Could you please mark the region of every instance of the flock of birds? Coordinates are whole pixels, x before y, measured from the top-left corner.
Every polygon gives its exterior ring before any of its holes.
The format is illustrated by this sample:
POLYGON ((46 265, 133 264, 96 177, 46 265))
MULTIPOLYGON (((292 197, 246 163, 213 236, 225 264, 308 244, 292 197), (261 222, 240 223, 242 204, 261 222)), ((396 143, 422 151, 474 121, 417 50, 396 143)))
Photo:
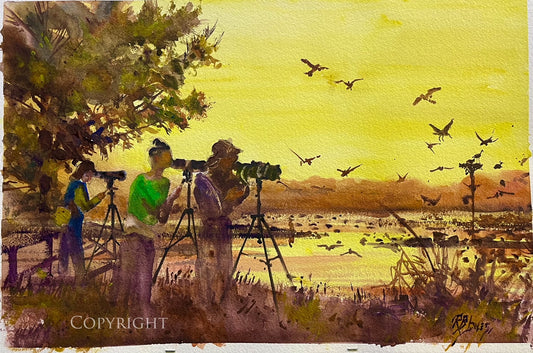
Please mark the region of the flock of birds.
MULTIPOLYGON (((433 130, 433 135, 438 136, 438 142, 425 142, 428 149, 435 155, 434 148, 444 143, 446 137, 452 138, 450 131, 454 122, 453 117, 444 127, 440 128, 432 124, 428 124, 433 130)), ((415 98, 412 104, 414 107, 424 101, 432 104, 437 104, 434 94, 442 90, 442 87, 433 87, 415 98)), ((314 73, 329 69, 328 67, 312 63, 307 59, 300 59, 309 67, 309 71, 303 73, 312 78, 314 73)), ((483 138, 475 130, 475 135, 480 142, 480 146, 487 146, 499 140, 493 137, 494 130, 489 138, 483 138)), ((297 156, 301 167, 305 164, 311 165, 314 160, 321 157, 320 155, 308 158, 304 158, 291 149, 289 150, 297 156)), ((346 177, 356 169, 362 166, 362 164, 347 167, 345 170, 340 168, 336 169, 340 174, 341 177, 346 177)), ((425 205, 436 206, 442 197, 431 198, 424 195, 420 195, 425 205)), ((343 83, 347 90, 352 90, 354 83, 363 80, 363 78, 357 78, 350 81, 344 80, 333 81, 338 84, 343 83)), ((438 166, 428 171, 432 173, 436 172, 454 169, 453 167, 443 166, 438 166)), ((504 195, 513 195, 513 193, 505 191, 499 190, 493 196, 487 198, 498 198, 504 195)), ((484 150, 482 149, 479 153, 475 154, 469 162, 479 161, 484 150)), ((406 181, 408 173, 405 173, 403 176, 397 173, 399 183, 406 181)), ((503 169, 503 161, 501 161, 493 166, 494 169, 503 169)), ((529 159, 526 157, 519 162, 522 165, 529 159)))

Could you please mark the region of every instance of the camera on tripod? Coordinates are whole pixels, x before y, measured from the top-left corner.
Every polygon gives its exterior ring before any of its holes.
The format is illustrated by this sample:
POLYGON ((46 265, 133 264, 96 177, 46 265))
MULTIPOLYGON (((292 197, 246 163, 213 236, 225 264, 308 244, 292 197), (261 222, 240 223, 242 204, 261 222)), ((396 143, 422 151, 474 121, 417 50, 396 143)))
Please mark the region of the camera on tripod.
MULTIPOLYGON (((278 180, 282 172, 280 165, 271 165, 273 164, 257 161, 252 161, 248 163, 235 162, 233 169, 242 180, 246 181, 249 179, 261 179, 273 181, 278 180)), ((207 161, 197 160, 173 159, 172 168, 179 169, 190 172, 202 172, 207 170, 207 161)))
POLYGON ((252 161, 249 163, 244 163, 236 162, 233 168, 241 179, 246 182, 250 179, 268 180, 273 181, 280 179, 281 172, 282 173, 280 165, 272 165, 268 163, 256 161, 252 161))
POLYGON ((115 180, 122 181, 126 180, 126 171, 122 170, 118 171, 98 171, 95 173, 95 177, 105 180, 107 183, 107 187, 108 189, 112 187, 115 180))

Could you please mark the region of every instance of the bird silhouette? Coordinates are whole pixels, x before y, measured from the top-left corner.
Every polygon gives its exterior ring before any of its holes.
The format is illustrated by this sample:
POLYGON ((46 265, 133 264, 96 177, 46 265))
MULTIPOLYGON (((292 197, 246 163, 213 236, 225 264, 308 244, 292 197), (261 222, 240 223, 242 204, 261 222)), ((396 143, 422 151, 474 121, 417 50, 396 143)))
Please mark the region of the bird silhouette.
POLYGON ((503 163, 501 160, 499 163, 495 164, 493 168, 496 169, 502 169, 502 165, 503 163))
POLYGON ((346 90, 352 90, 353 84, 358 81, 363 80, 362 78, 358 79, 355 79, 351 81, 338 80, 334 82, 337 83, 344 83, 346 86, 346 90))
POLYGON ((313 160, 314 160, 321 157, 322 156, 318 155, 314 157, 309 158, 305 158, 305 159, 300 156, 294 151, 291 149, 290 148, 291 152, 292 152, 299 158, 300 162, 300 166, 303 166, 301 165, 306 164, 311 165, 313 160))
POLYGON ((363 164, 360 164, 354 167, 349 167, 349 168, 344 170, 338 169, 336 170, 340 172, 341 172, 341 177, 344 177, 351 173, 354 170, 361 166, 363 164))
POLYGON ((439 143, 429 143, 425 142, 428 148, 429 149, 434 153, 435 153, 433 149, 434 146, 439 145, 441 144, 439 143))
POLYGON ((324 192, 333 192, 334 190, 334 189, 326 187, 327 186, 323 186, 319 187, 321 186, 312 185, 311 188, 317 189, 324 192))
POLYGON ((439 141, 443 141, 445 136, 452 138, 450 134, 449 135, 449 131, 454 121, 453 117, 450 122, 442 129, 437 128, 437 127, 432 124, 428 124, 433 128, 434 132, 433 134, 438 136, 439 141))
POLYGON ((436 206, 440 200, 442 195, 439 195, 438 198, 434 199, 432 199, 426 196, 422 195, 420 195, 424 203, 431 206, 436 206))
POLYGON ((479 159, 484 151, 483 148, 480 152, 472 156, 473 159, 476 160, 474 159, 479 159))
POLYGON ((430 172, 441 171, 443 171, 445 169, 450 170, 454 168, 452 167, 448 167, 440 166, 434 169, 430 170, 430 172))
POLYGON ((497 137, 494 141, 492 135, 487 139, 482 139, 476 131, 475 133, 477 137, 481 142, 480 145, 483 146, 483 145, 488 146, 489 143, 493 143, 497 141, 498 139, 497 137))
POLYGON ((497 198, 501 197, 505 195, 513 195, 515 194, 511 192, 507 192, 500 190, 499 190, 492 196, 486 198, 488 199, 497 198))
POLYGON ((441 88, 441 87, 436 87, 429 89, 425 94, 421 94, 414 100, 413 105, 417 105, 420 101, 424 100, 429 102, 433 104, 436 104, 436 101, 432 99, 433 92, 434 93, 442 89, 441 88))
POLYGON ((310 77, 312 77, 313 73, 317 71, 321 71, 330 68, 322 66, 319 64, 312 64, 309 60, 305 59, 301 59, 302 62, 308 65, 308 66, 312 69, 305 73, 305 74, 310 77))
POLYGON ((349 250, 346 252, 339 255, 341 256, 351 254, 353 254, 361 258, 362 258, 362 255, 361 255, 355 251, 353 251, 350 247, 349 250))
POLYGON ((401 175, 397 173, 398 177, 398 178, 397 182, 400 183, 405 181, 408 174, 407 172, 404 176, 401 176, 401 175))
POLYGON ((525 157, 523 158, 519 161, 519 162, 522 167, 527 161, 528 161, 529 157, 525 157))
POLYGON ((286 187, 284 188, 290 189, 290 187, 281 181, 279 180, 278 179, 277 183, 282 184, 284 186, 286 187))
POLYGON ((336 244, 328 245, 324 244, 320 244, 316 246, 319 247, 323 247, 327 250, 330 251, 338 247, 342 247, 344 245, 340 244, 336 244))

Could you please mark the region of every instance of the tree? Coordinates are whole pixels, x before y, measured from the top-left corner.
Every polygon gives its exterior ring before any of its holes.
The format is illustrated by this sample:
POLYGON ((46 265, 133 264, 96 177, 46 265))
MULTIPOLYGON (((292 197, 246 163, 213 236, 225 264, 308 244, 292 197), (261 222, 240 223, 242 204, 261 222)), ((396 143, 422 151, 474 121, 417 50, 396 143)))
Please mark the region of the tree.
POLYGON ((212 56, 219 46, 220 38, 212 38, 216 26, 200 28, 201 8, 189 4, 179 7, 172 3, 166 12, 154 2, 147 0, 138 12, 133 11, 129 2, 13 2, 5 5, 6 19, 2 32, 3 36, 5 117, 4 124, 4 178, 9 182, 18 182, 41 194, 41 210, 47 210, 47 195, 50 190, 57 190, 57 172, 62 167, 70 173, 73 164, 96 153, 105 158, 116 147, 130 148, 147 131, 154 132, 162 128, 166 133, 187 128, 189 119, 205 117, 209 106, 204 93, 194 90, 185 97, 181 91, 187 74, 203 66, 220 67, 220 62, 212 56))
POLYGON ((483 165, 479 162, 475 162, 475 159, 469 159, 464 163, 460 163, 458 167, 465 169, 465 174, 470 176, 470 184, 468 185, 464 184, 470 189, 470 195, 463 196, 463 202, 466 204, 471 203, 471 227, 470 232, 472 239, 474 238, 475 224, 475 193, 477 189, 480 185, 476 185, 475 178, 475 172, 481 169, 483 165))

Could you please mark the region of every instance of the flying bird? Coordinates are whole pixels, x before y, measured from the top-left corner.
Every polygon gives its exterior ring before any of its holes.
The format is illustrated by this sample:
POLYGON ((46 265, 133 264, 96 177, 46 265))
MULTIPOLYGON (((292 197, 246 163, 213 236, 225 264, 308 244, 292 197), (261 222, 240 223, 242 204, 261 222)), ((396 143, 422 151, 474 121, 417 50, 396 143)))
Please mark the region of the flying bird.
POLYGON ((434 146, 439 145, 441 144, 439 143, 429 143, 425 142, 428 148, 429 149, 434 153, 435 153, 433 149, 434 146))
POLYGON ((414 100, 413 105, 417 105, 420 101, 425 100, 433 104, 436 104, 436 101, 432 99, 433 92, 434 93, 442 89, 440 88, 442 87, 435 87, 430 89, 424 94, 421 94, 414 100))
POLYGON ((331 251, 331 250, 337 248, 337 247, 341 247, 344 245, 340 244, 336 244, 328 245, 324 244, 320 244, 316 246, 319 247, 324 247, 326 250, 331 251))
POLYGON ((493 140, 493 136, 492 135, 487 139, 482 139, 476 131, 475 133, 477 137, 481 142, 480 145, 483 146, 483 145, 488 146, 489 143, 493 143, 497 141, 499 139, 497 138, 493 140))
POLYGON ((320 155, 318 155, 314 157, 309 158, 305 158, 305 159, 300 156, 294 151, 291 149, 290 148, 291 152, 292 152, 299 158, 300 162, 300 166, 303 166, 301 165, 306 164, 311 165, 313 160, 317 158, 320 158, 320 155))
POLYGON ((311 70, 305 73, 307 76, 312 77, 313 73, 317 71, 321 71, 330 68, 322 66, 319 64, 315 64, 317 65, 312 64, 309 60, 305 59, 301 59, 302 62, 308 65, 311 69, 311 70))
POLYGON ((349 167, 349 168, 344 170, 338 169, 336 170, 340 172, 341 172, 341 177, 344 177, 351 173, 354 170, 361 166, 363 164, 360 164, 354 167, 349 167))
POLYGON ((353 251, 350 247, 349 250, 346 252, 339 255, 341 256, 349 254, 353 254, 361 258, 362 258, 362 255, 361 255, 355 251, 353 251))
POLYGON ((440 166, 434 169, 430 170, 430 172, 441 171, 443 171, 445 169, 450 170, 454 168, 452 167, 448 167, 440 166))
POLYGON ((337 83, 344 83, 346 86, 346 90, 352 90, 353 84, 358 81, 363 80, 362 78, 358 79, 355 79, 351 81, 338 80, 334 82, 337 83))
POLYGON ((495 164, 493 168, 496 169, 502 169, 502 165, 503 163, 501 160, 499 163, 495 164))
POLYGON ((473 156, 471 157, 474 159, 479 159, 484 151, 483 148, 481 151, 473 156))
POLYGON ((430 206, 436 206, 440 200, 442 195, 439 195, 439 197, 435 199, 430 199, 429 197, 422 195, 420 195, 424 203, 430 206))
POLYGON ((529 157, 525 157, 519 161, 520 165, 522 166, 528 161, 529 157))
POLYGON ((449 135, 449 131, 454 121, 453 117, 450 122, 442 129, 437 128, 437 127, 432 124, 428 124, 433 128, 434 132, 433 134, 438 136, 439 141, 443 141, 445 136, 452 138, 450 134, 449 135))
POLYGON ((404 176, 401 176, 401 175, 397 173, 398 177, 398 178, 397 182, 400 183, 405 181, 408 174, 407 172, 404 176))
POLYGON ((488 199, 497 198, 501 197, 505 195, 513 195, 515 194, 511 192, 507 192, 499 190, 492 196, 486 198, 488 199))

